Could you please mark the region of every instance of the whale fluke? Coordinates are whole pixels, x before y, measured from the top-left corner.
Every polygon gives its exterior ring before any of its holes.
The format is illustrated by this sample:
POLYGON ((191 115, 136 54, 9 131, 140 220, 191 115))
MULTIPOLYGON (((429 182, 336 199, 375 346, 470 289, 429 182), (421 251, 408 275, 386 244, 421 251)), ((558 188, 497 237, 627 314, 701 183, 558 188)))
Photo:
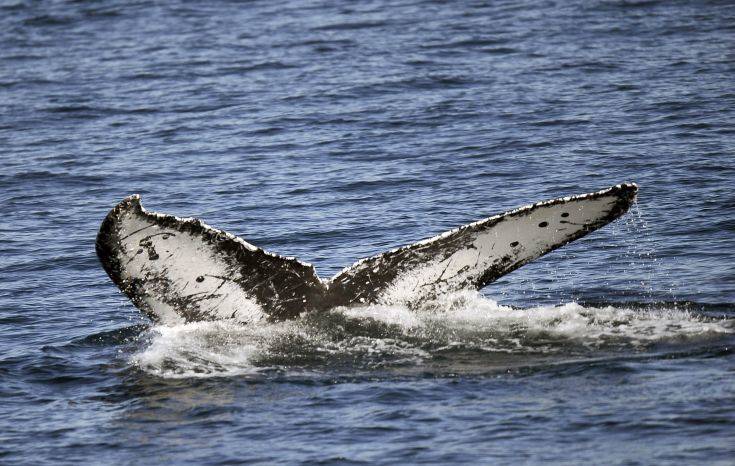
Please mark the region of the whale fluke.
POLYGON ((154 320, 174 320, 178 318, 188 321, 213 320, 230 318, 246 322, 268 317, 278 320, 296 316, 321 298, 325 289, 312 266, 294 259, 270 253, 228 233, 211 227, 195 218, 182 218, 145 211, 137 194, 123 200, 107 216, 103 222, 96 240, 97 254, 109 276, 137 307, 154 320))
POLYGON ((479 289, 533 260, 549 252, 581 237, 609 223, 624 214, 633 202, 637 192, 637 186, 631 182, 593 193, 550 200, 522 207, 469 224, 425 240, 362 260, 340 272, 330 281, 330 291, 338 296, 349 296, 347 303, 356 301, 411 304, 433 298, 444 293, 466 289, 479 289))
POLYGON ((358 261, 329 280, 320 280, 313 266, 292 258, 270 253, 228 233, 209 226, 197 219, 176 217, 145 211, 137 195, 129 196, 111 210, 103 222, 96 240, 96 251, 107 273, 136 306, 156 321, 190 321, 232 319, 242 322, 293 318, 303 312, 357 304, 403 304, 414 306, 449 292, 470 288, 479 289, 531 261, 609 223, 624 214, 636 198, 637 185, 625 183, 592 193, 550 200, 526 206, 451 230, 438 236, 358 261))

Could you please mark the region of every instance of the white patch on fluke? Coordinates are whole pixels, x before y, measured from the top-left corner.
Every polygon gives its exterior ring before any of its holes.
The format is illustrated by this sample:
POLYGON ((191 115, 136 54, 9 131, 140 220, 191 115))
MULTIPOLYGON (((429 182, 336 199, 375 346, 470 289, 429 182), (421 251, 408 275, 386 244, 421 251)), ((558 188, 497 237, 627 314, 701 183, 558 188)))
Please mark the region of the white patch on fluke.
POLYGON ((167 301, 173 297, 193 297, 203 313, 216 319, 235 319, 242 322, 256 321, 266 317, 257 302, 232 280, 239 278, 239 272, 230 270, 211 245, 188 233, 163 228, 134 213, 127 213, 123 218, 120 231, 122 247, 120 260, 126 265, 122 269, 122 278, 127 279, 151 276, 165 277, 168 288, 161 288, 161 283, 143 280, 145 298, 152 311, 156 313, 162 323, 176 323, 184 321, 167 301), (151 254, 156 254, 155 260, 151 260, 151 254))
MULTIPOLYGON (((608 217, 618 201, 618 197, 611 194, 592 199, 586 197, 564 198, 565 203, 555 204, 541 203, 520 208, 510 212, 462 227, 463 229, 503 217, 501 221, 490 228, 480 230, 475 233, 470 244, 461 248, 446 258, 436 257, 427 259, 419 265, 400 274, 381 292, 378 302, 382 304, 410 304, 422 295, 429 294, 435 296, 470 288, 469 284, 476 280, 489 268, 514 268, 537 258, 559 244, 568 242, 597 222, 608 217)), ((458 229, 415 244, 427 245, 448 237, 458 229)), ((360 268, 362 261, 340 272, 348 274, 360 268)), ((372 267, 375 271, 381 267, 372 267)))

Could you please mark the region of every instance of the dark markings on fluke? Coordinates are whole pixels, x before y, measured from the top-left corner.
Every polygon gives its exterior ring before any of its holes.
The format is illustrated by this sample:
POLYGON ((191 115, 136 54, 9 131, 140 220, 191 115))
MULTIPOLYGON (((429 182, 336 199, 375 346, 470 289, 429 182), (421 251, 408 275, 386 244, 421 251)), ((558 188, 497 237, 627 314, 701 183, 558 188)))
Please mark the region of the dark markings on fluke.
POLYGON ((361 260, 327 280, 320 279, 312 265, 270 253, 228 233, 211 227, 194 218, 187 219, 145 211, 138 195, 129 196, 111 210, 102 223, 96 242, 96 251, 108 275, 139 309, 156 321, 193 321, 227 319, 250 322, 261 319, 278 320, 292 318, 305 311, 326 310, 338 306, 374 304, 418 306, 443 294, 464 289, 479 289, 533 260, 607 224, 624 214, 634 202, 638 188, 634 183, 624 183, 597 192, 539 202, 469 224, 428 239, 361 260))

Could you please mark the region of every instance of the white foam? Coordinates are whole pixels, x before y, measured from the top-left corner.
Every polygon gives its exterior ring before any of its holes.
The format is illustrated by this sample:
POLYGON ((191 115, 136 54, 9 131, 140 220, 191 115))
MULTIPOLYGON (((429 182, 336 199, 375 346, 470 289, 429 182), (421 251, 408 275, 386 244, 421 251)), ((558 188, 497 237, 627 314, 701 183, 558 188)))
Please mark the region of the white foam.
POLYGON ((137 366, 150 373, 169 378, 243 375, 257 373, 257 368, 253 363, 261 350, 262 346, 253 328, 227 321, 220 322, 198 322, 168 326, 162 325, 154 327, 149 331, 150 345, 142 351, 133 355, 132 362, 137 366))
POLYGON ((576 303, 519 309, 501 305, 474 292, 465 292, 449 296, 423 309, 413 310, 400 306, 370 306, 333 309, 330 313, 305 315, 294 321, 245 325, 232 321, 204 322, 153 327, 148 334, 150 344, 132 356, 132 362, 144 371, 163 377, 195 377, 255 375, 276 367, 287 371, 296 370, 307 360, 312 367, 325 368, 348 361, 350 367, 371 369, 388 366, 421 365, 437 353, 460 348, 487 353, 490 360, 493 353, 514 354, 564 354, 570 351, 640 351, 659 343, 682 344, 710 340, 735 332, 734 320, 705 318, 674 308, 645 310, 611 306, 586 307, 576 303))

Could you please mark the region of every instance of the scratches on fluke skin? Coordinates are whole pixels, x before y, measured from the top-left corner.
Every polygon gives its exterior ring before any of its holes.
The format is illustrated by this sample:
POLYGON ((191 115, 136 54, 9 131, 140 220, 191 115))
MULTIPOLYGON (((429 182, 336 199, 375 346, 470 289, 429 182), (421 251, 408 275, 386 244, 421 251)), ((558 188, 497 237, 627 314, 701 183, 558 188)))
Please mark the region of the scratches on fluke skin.
POLYGON ((97 253, 107 273, 136 306, 157 321, 190 321, 228 319, 249 322, 262 319, 277 320, 292 318, 303 312, 357 304, 400 304, 415 306, 448 292, 469 288, 479 289, 531 261, 609 223, 624 214, 634 201, 637 191, 636 184, 626 183, 593 193, 551 200, 523 207, 467 225, 426 240, 364 259, 343 270, 330 280, 320 280, 312 265, 264 251, 228 233, 213 228, 196 219, 186 219, 144 211, 137 195, 126 198, 109 213, 103 222, 96 243, 97 253))
POLYGON ((136 306, 156 320, 180 317, 187 321, 233 318, 246 322, 267 317, 277 320, 292 317, 303 311, 307 303, 315 302, 323 293, 324 286, 311 266, 293 259, 271 254, 227 233, 210 227, 197 219, 185 219, 144 211, 138 195, 125 199, 108 214, 102 225, 96 241, 97 253, 107 273, 136 306))
POLYGON ((470 288, 479 289, 523 265, 543 255, 609 223, 624 214, 635 199, 638 187, 633 183, 618 185, 599 192, 547 201, 523 207, 464 226, 429 239, 363 260, 344 270, 330 281, 330 291, 334 296, 344 298, 339 304, 349 304, 355 300, 374 303, 415 305, 444 293, 470 288), (573 228, 565 225, 574 223, 573 228))

